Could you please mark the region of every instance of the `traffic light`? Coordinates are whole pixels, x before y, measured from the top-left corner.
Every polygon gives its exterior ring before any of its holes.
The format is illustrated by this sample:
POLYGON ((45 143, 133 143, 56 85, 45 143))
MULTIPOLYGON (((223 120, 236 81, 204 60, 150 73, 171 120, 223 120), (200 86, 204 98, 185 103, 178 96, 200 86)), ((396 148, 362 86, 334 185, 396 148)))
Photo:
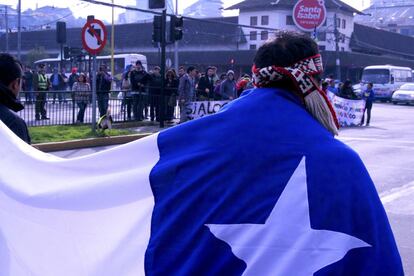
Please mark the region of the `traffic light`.
POLYGON ((184 21, 183 17, 179 16, 171 16, 170 29, 170 41, 172 42, 181 40, 183 37, 183 27, 184 21))
POLYGON ((83 48, 71 47, 66 46, 63 48, 64 58, 65 60, 74 58, 81 57, 85 55, 82 49, 83 48))
POLYGON ((57 43, 61 44, 65 44, 66 42, 66 23, 64 22, 58 21, 60 22, 56 22, 56 39, 57 43))
POLYGON ((65 46, 64 49, 64 55, 63 57, 65 60, 70 58, 71 57, 70 54, 70 47, 65 46))
POLYGON ((166 6, 165 0, 149 0, 149 6, 148 4, 149 9, 165 9, 165 5, 166 6))
POLYGON ((155 43, 161 42, 162 40, 162 16, 154 16, 153 27, 152 41, 155 43))

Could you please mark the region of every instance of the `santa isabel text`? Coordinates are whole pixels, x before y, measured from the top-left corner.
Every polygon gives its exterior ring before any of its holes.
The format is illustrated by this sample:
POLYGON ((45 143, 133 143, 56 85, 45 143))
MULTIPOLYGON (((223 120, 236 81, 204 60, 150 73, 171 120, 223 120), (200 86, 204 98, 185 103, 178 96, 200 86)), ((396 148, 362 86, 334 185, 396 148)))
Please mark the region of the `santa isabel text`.
POLYGON ((307 7, 303 5, 302 4, 299 8, 299 12, 297 16, 298 18, 303 19, 319 19, 321 15, 322 11, 323 10, 319 7, 307 7))

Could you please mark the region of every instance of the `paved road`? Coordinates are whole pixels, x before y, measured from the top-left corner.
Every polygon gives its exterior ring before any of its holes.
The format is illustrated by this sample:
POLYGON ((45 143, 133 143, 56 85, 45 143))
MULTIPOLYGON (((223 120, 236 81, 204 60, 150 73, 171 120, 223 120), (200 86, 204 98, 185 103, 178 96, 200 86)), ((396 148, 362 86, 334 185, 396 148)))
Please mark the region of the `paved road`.
POLYGON ((396 106, 389 104, 379 104, 374 104, 372 121, 370 127, 354 128, 350 128, 341 130, 339 138, 357 151, 365 163, 383 202, 388 215, 403 259, 406 275, 414 275, 414 106, 396 106))
MULTIPOLYGON (((339 139, 353 148, 359 153, 372 177, 388 214, 404 263, 406 275, 414 275, 414 152, 414 106, 396 106, 389 104, 374 104, 371 127, 360 127, 341 129, 339 139)), ((67 158, 88 154, 104 150, 105 148, 89 149, 56 153, 57 155, 67 158)))

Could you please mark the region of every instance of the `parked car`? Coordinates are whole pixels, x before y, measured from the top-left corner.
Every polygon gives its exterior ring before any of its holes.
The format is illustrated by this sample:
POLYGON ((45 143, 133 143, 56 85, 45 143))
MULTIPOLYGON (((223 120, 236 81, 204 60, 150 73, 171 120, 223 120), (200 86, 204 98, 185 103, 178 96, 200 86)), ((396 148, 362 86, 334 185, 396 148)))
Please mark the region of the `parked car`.
POLYGON ((408 104, 414 104, 414 83, 408 83, 403 85, 396 91, 395 91, 392 97, 392 100, 393 104, 403 103, 408 104))

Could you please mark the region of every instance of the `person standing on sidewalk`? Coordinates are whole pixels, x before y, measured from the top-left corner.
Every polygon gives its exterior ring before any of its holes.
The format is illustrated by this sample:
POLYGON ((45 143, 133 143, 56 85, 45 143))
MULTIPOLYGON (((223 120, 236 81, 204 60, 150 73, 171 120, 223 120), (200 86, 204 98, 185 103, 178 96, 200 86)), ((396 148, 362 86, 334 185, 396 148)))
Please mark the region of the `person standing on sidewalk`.
POLYGON ((132 91, 133 103, 133 109, 134 119, 141 122, 144 118, 143 114, 146 102, 147 94, 147 87, 150 80, 150 76, 145 70, 140 60, 138 60, 135 65, 131 73, 130 78, 132 91))
POLYGON ((367 113, 367 117, 366 126, 368 126, 370 125, 371 113, 372 108, 375 97, 375 94, 373 88, 373 83, 368 83, 365 91, 362 96, 362 98, 366 101, 366 105, 364 111, 363 118, 362 116, 361 127, 364 123, 365 119, 365 112, 367 113))
POLYGON ((35 108, 35 119, 38 120, 50 120, 47 116, 46 106, 47 100, 47 93, 45 93, 49 90, 50 84, 50 83, 45 73, 45 66, 44 64, 40 64, 38 68, 38 72, 33 75, 33 85, 35 92, 36 99, 35 108))
POLYGON ((107 66, 105 65, 101 65, 97 74, 97 96, 98 106, 100 117, 101 117, 107 114, 107 112, 109 105, 109 95, 111 88, 112 77, 111 76, 107 71, 107 66))
POLYGON ((78 81, 73 84, 72 90, 75 94, 75 100, 79 108, 79 111, 77 117, 77 123, 79 124, 84 123, 84 117, 86 108, 91 99, 91 89, 89 84, 87 81, 86 77, 82 72, 79 76, 78 81))
POLYGON ((236 82, 234 78, 234 71, 230 70, 227 72, 226 79, 221 83, 220 88, 220 94, 222 99, 225 100, 233 100, 237 98, 236 86, 236 82))
POLYGON ((24 109, 23 105, 18 101, 17 97, 20 91, 22 76, 22 71, 21 64, 11 55, 2 53, 0 56, 0 120, 19 137, 27 143, 30 144, 31 141, 27 126, 24 120, 15 113, 24 109))
POLYGON ((50 77, 50 81, 52 86, 53 99, 53 103, 54 105, 57 97, 58 99, 59 104, 62 104, 63 101, 66 102, 66 99, 64 99, 65 96, 63 90, 64 92, 65 84, 65 78, 66 78, 63 73, 59 72, 57 68, 56 69, 55 67, 54 72, 50 77))
POLYGON ((197 73, 197 71, 195 67, 191 66, 187 68, 187 72, 184 76, 180 78, 178 91, 179 91, 180 114, 180 123, 184 123, 184 122, 188 121, 187 110, 192 101, 194 101, 195 97, 195 77, 197 73))
POLYGON ((30 67, 26 65, 25 70, 25 71, 23 75, 23 84, 22 89, 25 93, 24 92, 25 98, 25 104, 30 104, 34 103, 35 99, 34 100, 33 85, 33 72, 32 72, 30 67))

